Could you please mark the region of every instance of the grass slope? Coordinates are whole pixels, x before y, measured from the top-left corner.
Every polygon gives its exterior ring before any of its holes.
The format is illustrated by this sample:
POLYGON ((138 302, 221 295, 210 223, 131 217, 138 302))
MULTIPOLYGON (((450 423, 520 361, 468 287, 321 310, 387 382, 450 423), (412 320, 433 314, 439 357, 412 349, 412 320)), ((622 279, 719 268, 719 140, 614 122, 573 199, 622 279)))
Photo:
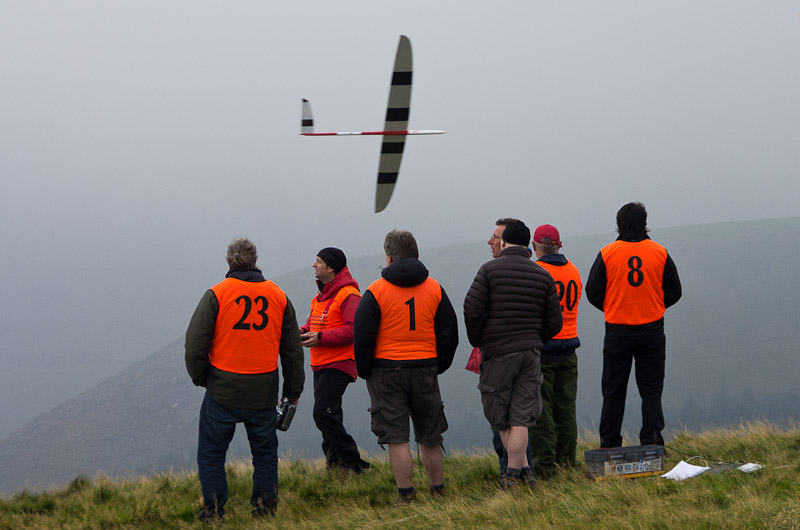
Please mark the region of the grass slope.
MULTIPOLYGON (((395 506, 396 493, 388 461, 376 460, 371 470, 362 476, 346 476, 325 470, 323 461, 285 460, 280 463, 280 504, 275 521, 253 521, 250 516, 250 467, 245 461, 229 466, 230 498, 224 528, 361 528, 370 529, 554 527, 569 528, 800 528, 800 426, 783 429, 761 422, 697 433, 679 433, 670 443, 665 470, 691 455, 707 456, 710 462, 740 460, 763 463, 765 469, 749 474, 733 470, 704 475, 679 483, 654 477, 596 482, 587 480, 582 469, 564 470, 553 480, 542 482, 535 493, 525 489, 506 494, 496 489, 497 459, 489 454, 447 456, 445 462, 446 498, 436 499, 429 497, 421 465, 415 465, 415 482, 418 487, 418 501, 410 507, 395 506)), ((90 480, 80 475, 61 491, 38 494, 22 492, 0 502, 0 529, 201 528, 195 517, 199 504, 199 485, 196 474, 182 473, 118 480, 100 476, 90 480)), ((580 451, 596 446, 597 439, 581 439, 580 451)))

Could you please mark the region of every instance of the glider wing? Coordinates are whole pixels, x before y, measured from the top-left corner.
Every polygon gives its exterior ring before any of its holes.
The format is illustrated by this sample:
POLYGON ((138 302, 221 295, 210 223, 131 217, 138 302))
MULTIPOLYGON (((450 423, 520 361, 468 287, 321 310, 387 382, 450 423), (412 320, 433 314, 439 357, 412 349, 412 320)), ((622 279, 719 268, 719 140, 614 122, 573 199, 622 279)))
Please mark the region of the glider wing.
POLYGON ((406 35, 401 35, 397 50, 388 103, 378 171, 376 192, 375 213, 379 212, 385 209, 391 198, 398 177, 407 131, 409 117, 412 82, 412 54, 410 42, 406 35))

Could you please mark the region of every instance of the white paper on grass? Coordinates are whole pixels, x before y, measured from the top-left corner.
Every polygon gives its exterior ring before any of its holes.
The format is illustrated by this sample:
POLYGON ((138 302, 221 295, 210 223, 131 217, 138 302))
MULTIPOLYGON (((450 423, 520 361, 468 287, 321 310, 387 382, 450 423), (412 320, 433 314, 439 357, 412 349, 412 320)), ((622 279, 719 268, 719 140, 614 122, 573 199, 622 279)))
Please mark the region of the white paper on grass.
POLYGON ((681 460, 673 469, 661 476, 661 478, 665 478, 677 481, 688 479, 697 476, 710 469, 710 467, 706 467, 693 465, 681 460))
POLYGON ((751 472, 756 471, 763 468, 764 467, 760 464, 756 463, 748 463, 743 465, 736 468, 737 470, 745 472, 751 472))

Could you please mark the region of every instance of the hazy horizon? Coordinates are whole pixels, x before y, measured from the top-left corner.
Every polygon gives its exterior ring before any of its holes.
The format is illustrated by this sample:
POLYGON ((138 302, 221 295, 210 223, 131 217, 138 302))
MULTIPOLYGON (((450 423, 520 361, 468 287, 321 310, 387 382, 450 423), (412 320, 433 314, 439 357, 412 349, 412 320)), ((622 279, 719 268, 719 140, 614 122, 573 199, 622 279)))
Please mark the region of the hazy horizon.
POLYGON ((337 245, 353 258, 379 253, 384 232, 399 226, 414 231, 423 249, 468 242, 483 247, 497 217, 517 216, 531 225, 557 225, 565 241, 583 235, 613 232, 615 212, 632 200, 645 202, 655 238, 665 227, 797 216, 800 121, 798 54, 800 47, 800 7, 789 1, 714 0, 643 3, 632 0, 562 3, 406 2, 398 10, 365 1, 222 4, 205 0, 111 4, 87 1, 0 2, 0 174, 4 176, 0 210, 3 285, 0 323, 5 369, 0 376, 0 436, 142 358, 182 334, 199 296, 223 274, 225 247, 234 236, 247 235, 258 245, 263 269, 273 277, 309 265, 320 248, 337 245), (445 135, 408 138, 397 187, 386 212, 373 214, 379 138, 309 138, 299 136, 301 97, 311 101, 318 130, 373 130, 383 124, 395 50, 401 33, 410 38, 415 66, 409 127, 447 130, 445 135))

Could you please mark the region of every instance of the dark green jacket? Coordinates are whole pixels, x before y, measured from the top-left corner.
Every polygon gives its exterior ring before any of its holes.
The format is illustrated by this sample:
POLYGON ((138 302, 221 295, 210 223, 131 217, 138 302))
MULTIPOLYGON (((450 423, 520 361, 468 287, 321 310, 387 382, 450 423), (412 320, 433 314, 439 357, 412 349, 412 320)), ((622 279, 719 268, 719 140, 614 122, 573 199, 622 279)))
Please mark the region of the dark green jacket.
MULTIPOLYGON (((188 373, 195 385, 207 388, 214 400, 221 405, 237 409, 256 410, 276 406, 278 401, 279 376, 277 370, 261 374, 242 374, 224 371, 210 365, 209 356, 219 309, 219 303, 213 291, 209 289, 202 297, 193 315, 186 332, 185 349, 185 361, 188 373)), ((283 318, 279 351, 280 364, 284 379, 282 397, 293 399, 299 398, 305 382, 303 350, 294 308, 287 296, 287 303, 283 318)), ((226 276, 245 281, 260 282, 266 281, 259 269, 231 270, 226 276)))

